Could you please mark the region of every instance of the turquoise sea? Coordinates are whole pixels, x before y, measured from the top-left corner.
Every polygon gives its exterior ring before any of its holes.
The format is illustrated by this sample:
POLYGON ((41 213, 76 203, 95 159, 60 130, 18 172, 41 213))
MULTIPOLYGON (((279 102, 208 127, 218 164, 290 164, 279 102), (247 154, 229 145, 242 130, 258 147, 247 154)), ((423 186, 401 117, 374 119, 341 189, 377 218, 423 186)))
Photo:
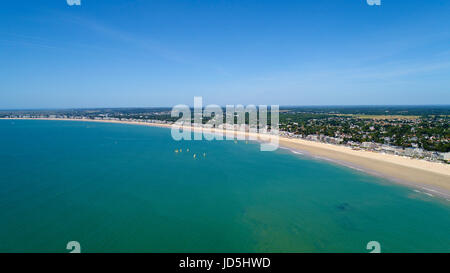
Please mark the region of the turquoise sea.
POLYGON ((345 167, 295 154, 281 149, 275 152, 260 152, 259 144, 228 141, 172 141, 169 129, 130 125, 66 121, 0 120, 0 252, 68 252, 65 245, 70 241, 79 241, 82 252, 368 252, 365 245, 370 241, 379 241, 382 252, 450 252, 450 203, 345 167), (175 153, 174 149, 182 149, 182 153, 175 153))

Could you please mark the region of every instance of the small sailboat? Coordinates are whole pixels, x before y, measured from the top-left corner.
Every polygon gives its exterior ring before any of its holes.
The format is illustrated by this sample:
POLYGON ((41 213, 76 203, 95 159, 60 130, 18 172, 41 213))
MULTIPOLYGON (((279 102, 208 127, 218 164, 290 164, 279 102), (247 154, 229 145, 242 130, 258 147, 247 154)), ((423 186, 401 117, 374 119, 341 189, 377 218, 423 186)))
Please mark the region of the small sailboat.
POLYGON ((196 154, 195 155, 194 153, 193 158, 196 158, 196 154))

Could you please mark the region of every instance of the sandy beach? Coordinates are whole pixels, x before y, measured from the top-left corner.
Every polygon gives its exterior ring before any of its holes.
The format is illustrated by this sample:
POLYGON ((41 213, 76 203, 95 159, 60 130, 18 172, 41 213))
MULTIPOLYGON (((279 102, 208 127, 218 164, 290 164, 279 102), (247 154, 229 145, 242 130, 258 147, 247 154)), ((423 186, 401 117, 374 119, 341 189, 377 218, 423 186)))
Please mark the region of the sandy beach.
POLYGON ((296 150, 305 151, 314 156, 329 159, 339 164, 344 165, 361 170, 370 174, 386 178, 395 182, 416 188, 431 195, 438 195, 450 200, 450 165, 442 163, 433 162, 388 154, 359 150, 353 150, 347 147, 296 139, 280 138, 280 146, 287 147, 296 150))
MULTIPOLYGON (((306 152, 307 155, 332 161, 336 163, 357 169, 373 175, 383 177, 397 183, 415 188, 429 195, 442 197, 450 201, 450 165, 442 163, 432 162, 393 155, 361 150, 354 150, 348 147, 304 140, 300 139, 292 139, 284 137, 279 137, 279 141, 280 147, 284 147, 295 151, 306 152)), ((145 126, 152 126, 169 128, 173 125, 167 124, 150 123, 127 121, 101 120, 75 119, 39 118, 27 118, 31 120, 57 120, 95 122, 129 124, 145 126)), ((234 132, 237 134, 244 134, 247 136, 259 137, 259 134, 252 133, 234 132)), ((198 131, 203 129, 202 128, 196 128, 192 130, 198 131)), ((212 132, 219 133, 217 129, 212 132)), ((9 121, 14 119, 7 118, 9 121)))

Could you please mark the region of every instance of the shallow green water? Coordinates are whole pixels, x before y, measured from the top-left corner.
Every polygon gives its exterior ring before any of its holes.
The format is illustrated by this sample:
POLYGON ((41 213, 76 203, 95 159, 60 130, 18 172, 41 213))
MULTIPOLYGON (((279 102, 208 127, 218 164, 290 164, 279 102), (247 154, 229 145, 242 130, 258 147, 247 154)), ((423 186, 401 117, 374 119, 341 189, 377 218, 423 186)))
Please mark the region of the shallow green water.
POLYGON ((354 170, 292 154, 287 151, 259 152, 259 144, 227 141, 173 141, 169 129, 127 125, 61 121, 48 121, 0 120, 0 252, 66 252, 66 242, 75 240, 81 243, 82 252, 367 252, 366 243, 374 240, 380 242, 382 252, 450 252, 450 206, 448 201, 432 198, 354 170), (176 154, 173 150, 181 148, 184 152, 176 154))

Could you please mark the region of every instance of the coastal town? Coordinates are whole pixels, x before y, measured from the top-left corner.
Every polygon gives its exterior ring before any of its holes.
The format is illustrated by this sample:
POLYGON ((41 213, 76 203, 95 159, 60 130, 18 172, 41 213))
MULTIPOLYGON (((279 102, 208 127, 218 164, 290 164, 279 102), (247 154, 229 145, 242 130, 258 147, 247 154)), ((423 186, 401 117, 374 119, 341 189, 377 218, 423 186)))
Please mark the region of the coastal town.
POLYGON ((412 114, 404 114, 396 113, 387 115, 381 111, 374 111, 370 114, 361 113, 355 114, 296 112, 291 112, 280 114, 280 122, 281 134, 288 137, 339 145, 344 145, 356 150, 365 150, 433 161, 448 162, 450 158, 450 144, 449 115, 445 109, 440 113, 428 113, 423 110, 419 110, 412 114))
MULTIPOLYGON (((351 114, 347 108, 343 111, 316 109, 310 109, 292 108, 280 110, 280 136, 284 137, 345 146, 355 150, 363 150, 400 156, 421 159, 434 162, 450 162, 450 142, 449 117, 447 108, 440 111, 421 110, 405 115, 391 109, 392 114, 388 114, 373 109, 364 113, 353 109, 351 114)), ((128 109, 96 109, 41 111, 0 111, 0 118, 38 118, 63 119, 96 120, 134 122, 161 124, 172 124, 178 119, 171 116, 170 108, 149 108, 145 109, 132 108, 128 109)), ((205 123, 209 119, 204 119, 205 123)))

